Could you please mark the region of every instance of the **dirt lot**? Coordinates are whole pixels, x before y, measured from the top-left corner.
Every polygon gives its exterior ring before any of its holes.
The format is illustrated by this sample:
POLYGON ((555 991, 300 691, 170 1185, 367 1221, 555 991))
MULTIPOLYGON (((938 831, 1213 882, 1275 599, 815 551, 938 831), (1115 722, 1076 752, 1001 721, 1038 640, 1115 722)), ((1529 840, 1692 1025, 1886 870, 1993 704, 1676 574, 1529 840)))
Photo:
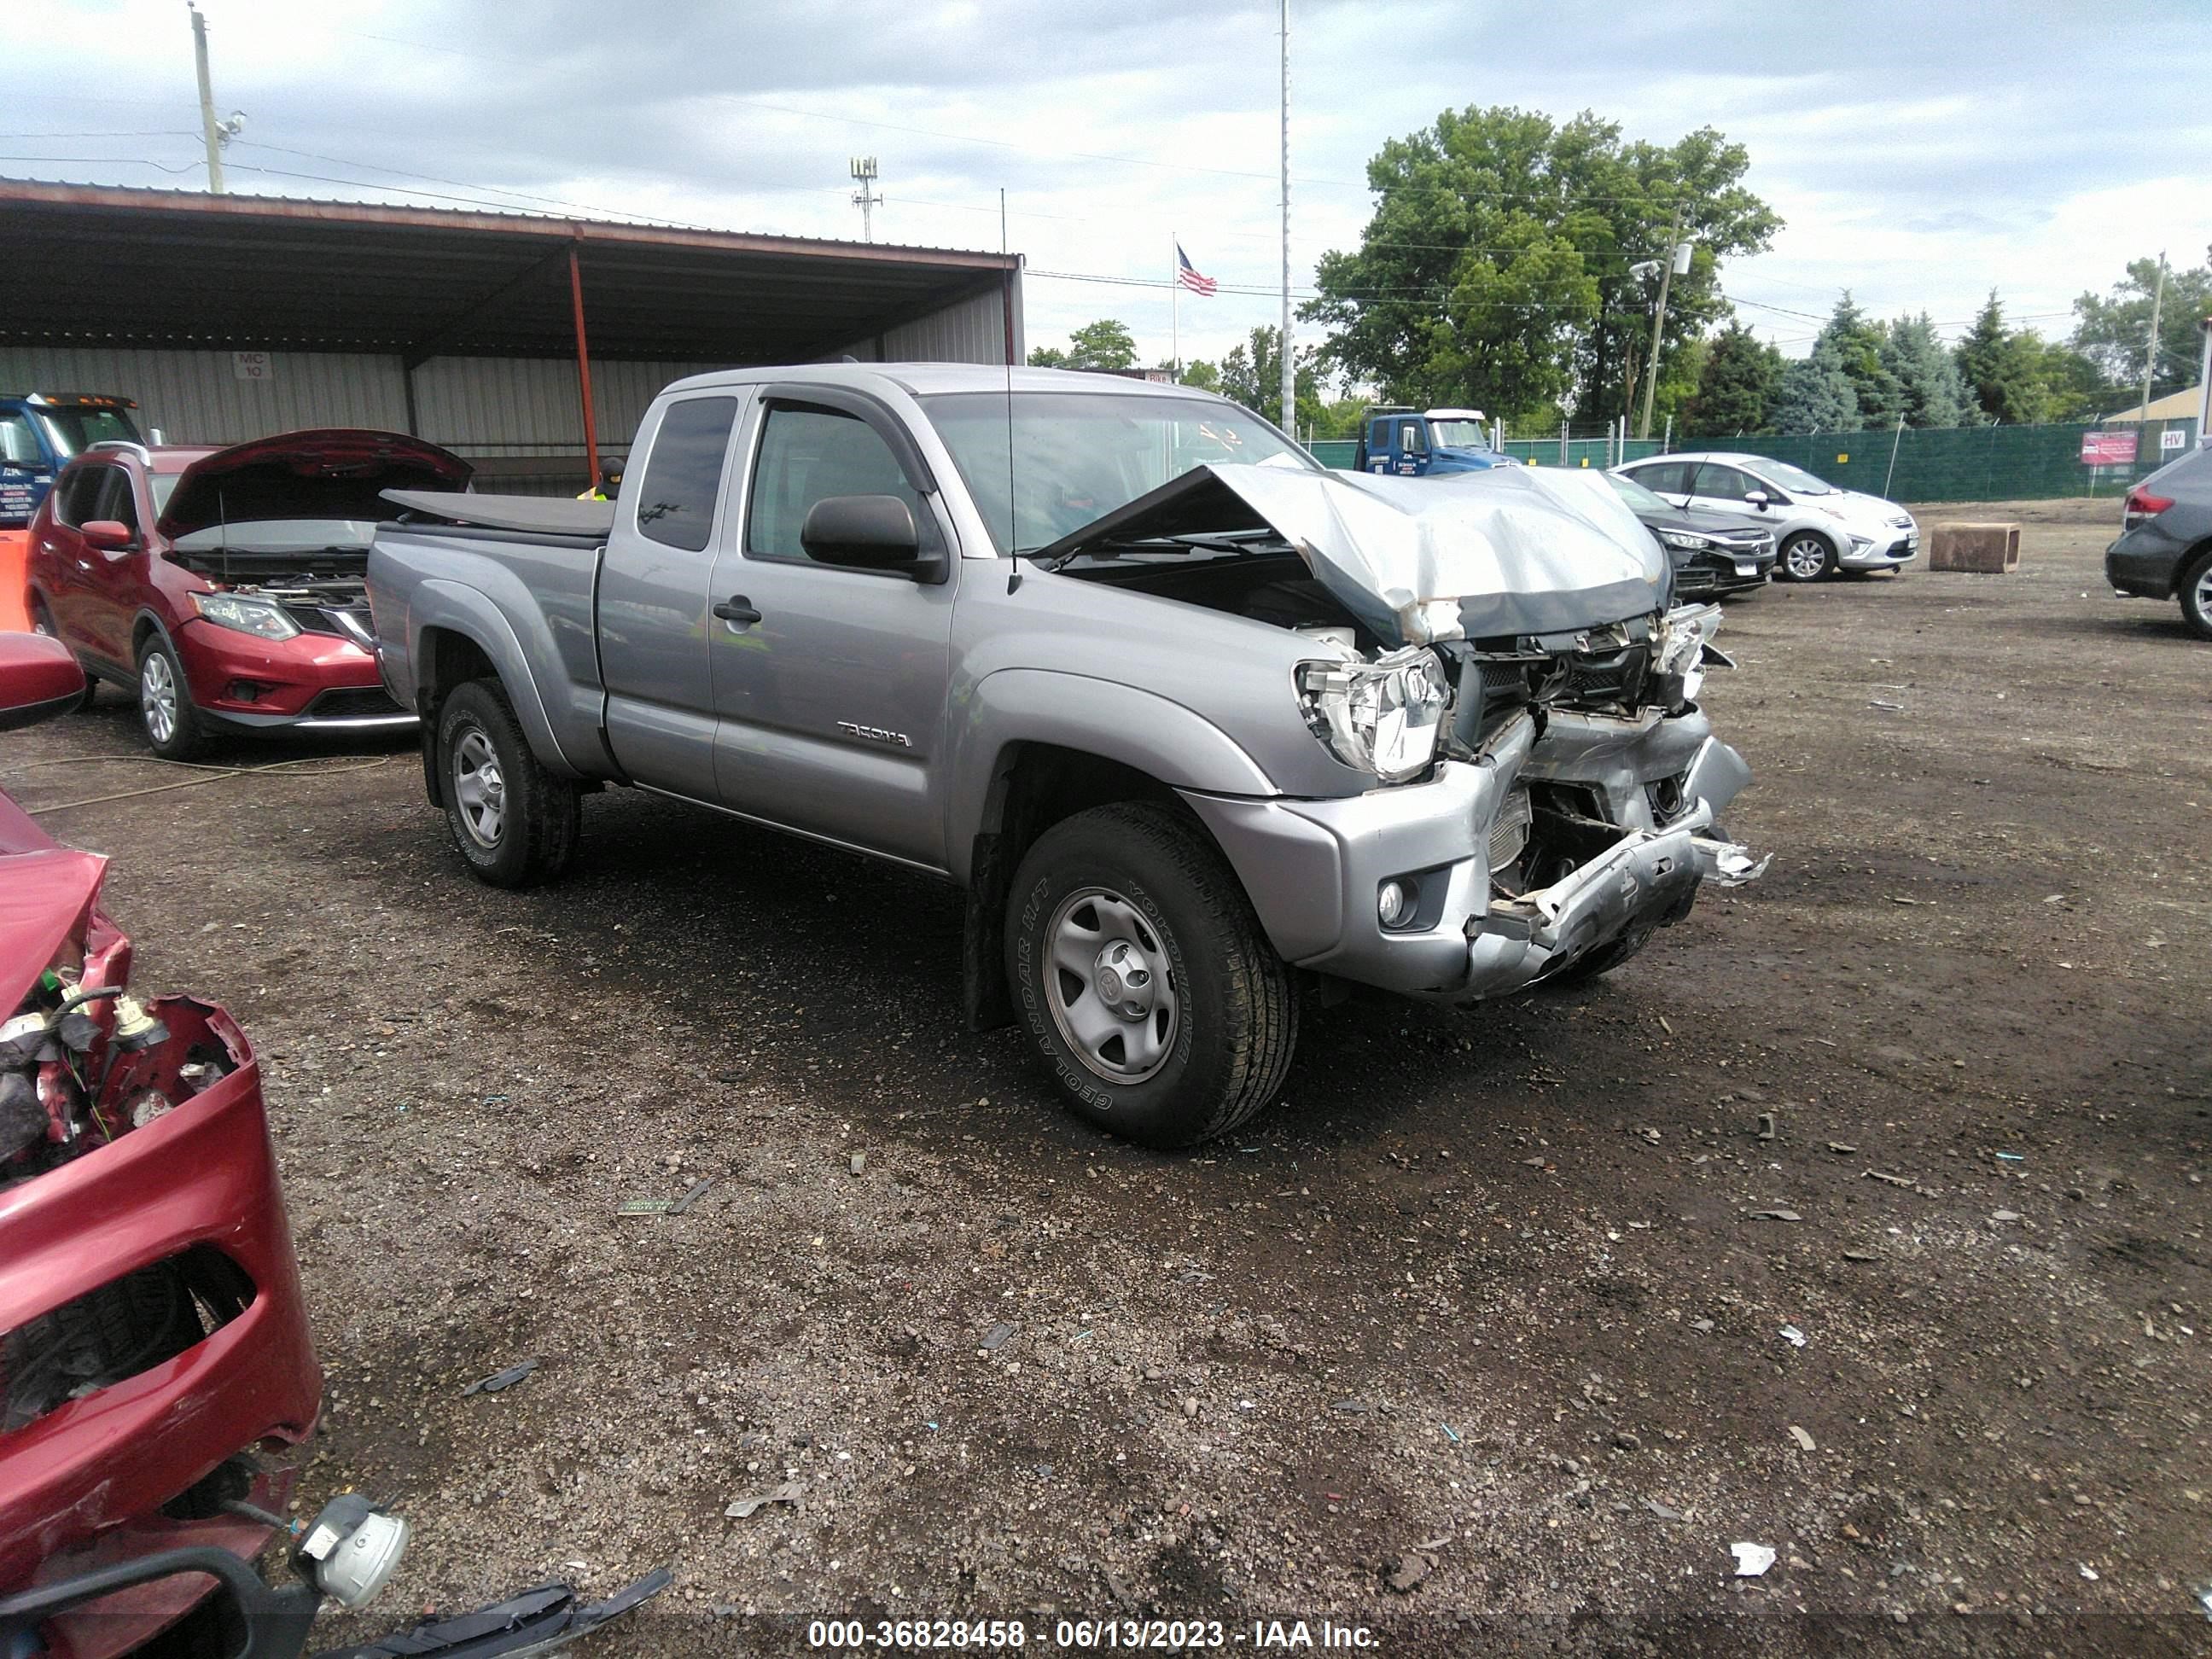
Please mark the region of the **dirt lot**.
MULTIPOLYGON (((1986 1651, 2202 1652, 2212 1560, 2212 1260, 2202 1176, 2212 1134, 2209 647, 2185 635, 2172 606, 2115 600, 2100 580, 2112 505, 2032 504, 2016 577, 1929 574, 1766 592, 1731 607, 1709 706, 1759 775, 1729 827, 1777 855, 1762 884, 1714 897, 1610 981, 1462 1015, 1374 1001, 1309 1012, 1285 1102, 1234 1141, 1192 1157, 1135 1152, 1064 1119, 1009 1031, 972 1039, 958 1021, 957 897, 907 876, 625 793, 589 801, 580 867, 559 888, 513 896, 464 878, 406 750, 339 775, 236 779, 52 815, 58 833, 115 855, 110 906, 139 942, 139 983, 224 1000, 260 1044, 331 1404, 308 1492, 354 1484, 403 1504, 420 1530, 398 1593, 363 1633, 428 1604, 459 1608, 553 1575, 603 1591, 665 1562, 678 1588, 598 1652, 804 1650, 803 1616, 1030 1618, 1049 1650, 1053 1614, 1216 1618, 1249 1650, 1255 1618, 1368 1624, 1389 1652, 1826 1650, 1923 1644, 1986 1651), (509 1392, 464 1397, 462 1384, 531 1356, 544 1366, 509 1392), (805 1500, 729 1520, 725 1505, 791 1478, 805 1500), (1778 1552, 1764 1578, 1733 1577, 1735 1541, 1778 1552), (716 1183, 682 1216, 623 1209, 716 1183)), ((6 739, 0 763, 137 751, 127 703, 111 689, 85 714, 6 739)), ((86 764, 0 774, 32 808, 167 780, 151 768, 86 764)))

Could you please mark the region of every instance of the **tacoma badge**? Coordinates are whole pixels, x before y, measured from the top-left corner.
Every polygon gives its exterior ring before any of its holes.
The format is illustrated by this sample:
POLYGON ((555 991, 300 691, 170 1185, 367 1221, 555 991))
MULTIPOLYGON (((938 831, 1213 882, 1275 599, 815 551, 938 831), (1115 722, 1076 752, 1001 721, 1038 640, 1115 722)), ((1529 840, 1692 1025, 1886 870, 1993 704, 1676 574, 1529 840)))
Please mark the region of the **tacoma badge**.
POLYGON ((913 745, 906 734, 883 728, 842 720, 836 722, 837 728, 860 738, 909 748, 913 745))

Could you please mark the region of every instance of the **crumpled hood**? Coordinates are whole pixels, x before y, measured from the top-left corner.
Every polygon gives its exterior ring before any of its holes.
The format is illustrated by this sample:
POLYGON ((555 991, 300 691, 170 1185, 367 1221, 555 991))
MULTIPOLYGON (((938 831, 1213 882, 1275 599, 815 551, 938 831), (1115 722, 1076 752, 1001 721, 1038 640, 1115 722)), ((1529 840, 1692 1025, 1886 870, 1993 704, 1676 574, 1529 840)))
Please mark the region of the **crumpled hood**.
POLYGON ((371 429, 331 428, 289 433, 243 443, 204 456, 185 467, 156 526, 161 533, 173 539, 220 524, 279 520, 375 520, 386 516, 379 492, 388 488, 457 491, 465 487, 473 471, 470 463, 449 451, 413 436, 371 429))
POLYGON ((1264 465, 1203 465, 1041 551, 1047 559, 1144 537, 1270 527, 1289 541, 1333 596, 1380 638, 1395 644, 1556 633, 1607 624, 1660 610, 1669 599, 1670 565, 1656 540, 1597 475, 1516 465, 1440 477, 1411 478, 1264 465))
MULTIPOLYGON (((0 853, 0 1022, 12 1016, 65 945, 73 939, 82 942, 90 925, 107 860, 103 856, 50 845, 0 853)), ((10 828, 6 815, 0 815, 0 830, 10 828)))

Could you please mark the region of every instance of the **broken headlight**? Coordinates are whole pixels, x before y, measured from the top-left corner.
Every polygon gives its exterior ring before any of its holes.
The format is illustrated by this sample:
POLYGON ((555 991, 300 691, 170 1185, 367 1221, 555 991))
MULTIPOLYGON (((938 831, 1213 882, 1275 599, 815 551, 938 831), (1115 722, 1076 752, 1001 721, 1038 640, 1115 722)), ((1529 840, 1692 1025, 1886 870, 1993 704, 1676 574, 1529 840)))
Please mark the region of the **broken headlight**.
POLYGON ((1710 604, 1675 608, 1666 614, 1656 631, 1650 672, 1656 689, 1668 687, 1670 681, 1679 684, 1679 697, 1662 696, 1661 701, 1666 707, 1694 699, 1702 684, 1703 668, 1711 641, 1723 617, 1719 605, 1710 604))
POLYGON ((302 630, 282 607, 270 600, 228 592, 205 592, 191 595, 200 617, 222 627, 272 641, 289 640, 302 630))
POLYGON ((1659 540, 1670 548, 1686 550, 1701 550, 1715 545, 1711 538, 1692 532, 1667 529, 1657 531, 1659 540))
POLYGON ((1373 772, 1383 782, 1403 781, 1426 769, 1433 757, 1450 693, 1442 665, 1432 650, 1410 646, 1368 661, 1310 662, 1298 665, 1297 681, 1307 725, 1340 761, 1359 770, 1373 772))

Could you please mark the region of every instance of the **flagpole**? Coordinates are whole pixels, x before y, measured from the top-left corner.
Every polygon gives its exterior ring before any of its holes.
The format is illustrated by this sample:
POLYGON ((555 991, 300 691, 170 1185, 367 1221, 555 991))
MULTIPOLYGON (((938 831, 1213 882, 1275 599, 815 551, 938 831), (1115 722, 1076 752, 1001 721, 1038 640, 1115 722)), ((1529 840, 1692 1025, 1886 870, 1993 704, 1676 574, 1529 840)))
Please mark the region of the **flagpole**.
POLYGON ((1179 233, 1171 233, 1171 365, 1176 383, 1180 383, 1179 325, 1179 296, 1181 289, 1179 233))

